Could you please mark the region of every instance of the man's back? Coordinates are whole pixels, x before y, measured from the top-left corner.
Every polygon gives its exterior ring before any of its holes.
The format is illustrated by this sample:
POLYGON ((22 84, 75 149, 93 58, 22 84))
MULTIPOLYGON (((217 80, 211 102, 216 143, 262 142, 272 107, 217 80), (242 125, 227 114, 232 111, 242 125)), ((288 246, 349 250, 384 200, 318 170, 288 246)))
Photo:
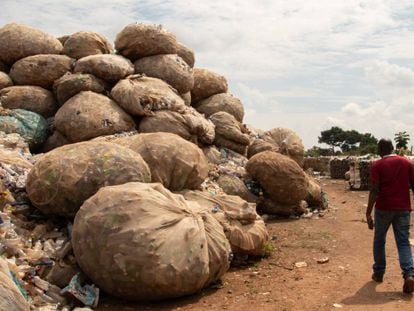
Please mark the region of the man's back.
POLYGON ((379 191, 376 203, 376 208, 383 210, 411 210, 409 189, 410 191, 410 184, 414 182, 414 171, 413 164, 407 159, 403 157, 394 155, 389 156, 386 156, 374 163, 371 169, 371 181, 379 186, 379 191))

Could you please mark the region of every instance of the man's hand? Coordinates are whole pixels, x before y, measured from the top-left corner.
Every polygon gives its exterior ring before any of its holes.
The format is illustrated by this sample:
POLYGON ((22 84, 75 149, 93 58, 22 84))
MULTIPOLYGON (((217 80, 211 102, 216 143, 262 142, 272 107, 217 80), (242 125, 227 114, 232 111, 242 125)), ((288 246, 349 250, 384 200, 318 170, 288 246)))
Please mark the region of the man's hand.
POLYGON ((371 214, 367 214, 366 217, 367 222, 368 226, 369 229, 372 230, 373 230, 374 226, 374 222, 372 217, 371 214))

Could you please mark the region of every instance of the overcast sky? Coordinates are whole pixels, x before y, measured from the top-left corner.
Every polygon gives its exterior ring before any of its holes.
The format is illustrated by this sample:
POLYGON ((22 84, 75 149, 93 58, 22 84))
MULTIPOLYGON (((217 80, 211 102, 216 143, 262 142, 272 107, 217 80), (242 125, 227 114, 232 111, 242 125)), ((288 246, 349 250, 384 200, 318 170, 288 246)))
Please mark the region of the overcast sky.
POLYGON ((155 0, 75 1, 42 0, 30 1, 0 0, 0 24, 11 22, 22 22, 42 29, 58 36, 82 30, 91 30, 99 32, 113 41, 116 35, 126 24, 133 22, 148 22, 162 24, 177 35, 178 39, 195 50, 197 67, 209 68, 225 76, 229 83, 230 92, 241 99, 246 109, 245 123, 264 129, 282 126, 291 128, 298 132, 307 148, 317 144, 317 138, 321 131, 334 125, 363 132, 369 132, 378 137, 392 137, 397 131, 407 131, 414 139, 414 1, 410 0, 293 0, 233 1, 155 0))

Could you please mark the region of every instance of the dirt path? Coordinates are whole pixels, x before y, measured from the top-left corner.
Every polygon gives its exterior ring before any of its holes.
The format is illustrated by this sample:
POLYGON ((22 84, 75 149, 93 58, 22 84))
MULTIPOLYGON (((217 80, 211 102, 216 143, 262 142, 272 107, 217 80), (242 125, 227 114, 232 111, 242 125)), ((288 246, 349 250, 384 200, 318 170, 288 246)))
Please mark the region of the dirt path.
POLYGON ((347 190, 344 181, 324 180, 323 185, 330 202, 330 210, 323 217, 310 219, 269 221, 268 226, 275 249, 271 257, 242 269, 233 269, 225 275, 223 288, 205 290, 201 294, 181 299, 160 303, 149 304, 127 303, 105 299, 101 301, 99 310, 109 311, 144 310, 262 310, 280 311, 285 310, 354 310, 414 310, 414 299, 407 295, 402 294, 402 281, 395 244, 391 230, 389 233, 387 245, 388 265, 384 283, 378 285, 370 280, 372 261, 372 231, 367 230, 367 225, 363 222, 367 200, 367 192, 351 192, 347 190), (307 262, 307 267, 293 268, 296 262, 307 262), (330 262, 318 265, 317 260, 327 256, 330 262))

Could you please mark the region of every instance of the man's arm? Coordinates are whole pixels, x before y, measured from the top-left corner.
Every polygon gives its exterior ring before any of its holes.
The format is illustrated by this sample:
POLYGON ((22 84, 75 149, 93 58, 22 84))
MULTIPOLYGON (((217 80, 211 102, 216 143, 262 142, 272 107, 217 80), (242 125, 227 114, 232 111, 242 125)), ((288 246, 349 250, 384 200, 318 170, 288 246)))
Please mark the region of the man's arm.
POLYGON ((374 225, 373 219, 372 216, 372 211, 374 207, 379 192, 379 188, 378 184, 374 183, 372 183, 370 189, 368 201, 368 205, 366 211, 366 219, 368 224, 368 228, 371 230, 373 229, 374 225))

